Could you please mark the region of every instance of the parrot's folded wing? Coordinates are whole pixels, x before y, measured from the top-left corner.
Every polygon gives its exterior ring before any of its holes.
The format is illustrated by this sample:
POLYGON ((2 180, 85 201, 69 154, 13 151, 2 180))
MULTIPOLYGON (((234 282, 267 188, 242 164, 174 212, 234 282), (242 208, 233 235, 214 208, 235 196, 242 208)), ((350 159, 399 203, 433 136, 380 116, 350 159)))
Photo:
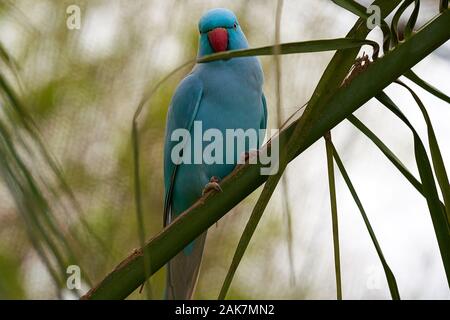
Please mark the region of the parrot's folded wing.
MULTIPOLYGON (((179 85, 173 97, 168 111, 164 155, 165 202, 164 207, 164 226, 170 223, 174 216, 171 208, 173 195, 173 189, 178 167, 171 157, 172 148, 179 142, 171 140, 172 133, 177 129, 185 129, 190 132, 198 110, 202 96, 203 88, 202 83, 194 73, 190 73, 179 85)), ((168 273, 167 280, 166 297, 170 299, 190 299, 192 295, 198 277, 206 234, 206 232, 190 244, 193 246, 192 250, 188 255, 183 251, 179 252, 168 264, 168 273)))
POLYGON ((201 100, 203 89, 202 83, 195 74, 191 73, 180 83, 176 90, 169 107, 167 118, 167 122, 165 138, 164 155, 164 173, 165 193, 164 216, 164 227, 172 220, 170 209, 172 197, 173 184, 176 176, 177 166, 171 159, 171 150, 178 141, 171 141, 171 136, 174 130, 179 129, 185 129, 190 131, 197 114, 198 109, 201 100))
POLYGON ((267 114, 267 106, 266 99, 264 93, 262 95, 262 102, 263 112, 263 116, 261 120, 260 129, 267 129, 267 123, 268 119, 267 114))

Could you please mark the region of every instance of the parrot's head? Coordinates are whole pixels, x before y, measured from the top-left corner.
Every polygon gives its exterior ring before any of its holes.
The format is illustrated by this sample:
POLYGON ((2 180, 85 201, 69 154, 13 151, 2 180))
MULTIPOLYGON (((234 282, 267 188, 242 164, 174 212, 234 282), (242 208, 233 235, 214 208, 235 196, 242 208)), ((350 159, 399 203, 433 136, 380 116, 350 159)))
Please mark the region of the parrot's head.
POLYGON ((247 40, 242 30, 234 13, 228 9, 216 8, 205 13, 199 21, 200 42, 199 43, 199 57, 209 54, 223 51, 247 48, 248 44, 247 40))

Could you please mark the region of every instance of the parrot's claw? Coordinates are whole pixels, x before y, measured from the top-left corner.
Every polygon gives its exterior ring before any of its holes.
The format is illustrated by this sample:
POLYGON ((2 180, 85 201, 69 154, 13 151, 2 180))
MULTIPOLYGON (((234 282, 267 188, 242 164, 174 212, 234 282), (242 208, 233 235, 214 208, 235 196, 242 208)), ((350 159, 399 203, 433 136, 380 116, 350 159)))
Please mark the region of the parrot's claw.
POLYGON ((203 196, 209 192, 212 191, 222 192, 222 189, 219 184, 219 180, 218 178, 213 176, 212 178, 211 176, 210 182, 206 184, 206 185, 202 192, 202 196, 203 196))

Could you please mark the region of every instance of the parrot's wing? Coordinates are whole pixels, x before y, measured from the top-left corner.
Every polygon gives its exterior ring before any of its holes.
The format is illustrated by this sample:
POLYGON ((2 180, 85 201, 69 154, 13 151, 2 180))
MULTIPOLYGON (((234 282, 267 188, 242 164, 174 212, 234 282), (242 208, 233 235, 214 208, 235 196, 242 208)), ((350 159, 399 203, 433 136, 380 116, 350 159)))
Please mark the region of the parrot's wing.
POLYGON ((164 216, 164 227, 170 222, 170 214, 173 186, 175 179, 177 169, 177 165, 171 160, 171 153, 173 146, 179 142, 175 141, 171 141, 171 135, 174 130, 182 128, 190 131, 197 114, 201 99, 203 90, 203 86, 201 81, 193 72, 184 78, 177 88, 170 104, 167 117, 167 122, 165 138, 164 155, 164 171, 165 193, 164 216))
POLYGON ((261 136, 258 137, 258 148, 261 148, 262 145, 265 137, 267 133, 266 131, 267 127, 267 123, 268 119, 267 114, 267 108, 266 99, 264 93, 262 93, 262 98, 261 96, 263 112, 260 123, 260 129, 265 130, 261 139, 259 139, 261 136))
MULTIPOLYGON (((202 83, 194 73, 190 73, 179 85, 175 92, 168 110, 164 156, 165 199, 164 214, 164 226, 171 222, 172 216, 171 208, 174 184, 178 166, 171 160, 171 152, 177 141, 171 141, 171 136, 174 130, 179 129, 185 129, 190 132, 197 114, 203 91, 203 87, 202 83)), ((200 266, 206 234, 206 232, 194 241, 192 253, 187 255, 182 251, 177 254, 168 264, 168 272, 166 293, 166 297, 170 299, 190 299, 194 290, 200 266)))
POLYGON ((267 129, 267 119, 268 121, 267 112, 267 108, 266 99, 264 93, 262 93, 262 98, 263 112, 263 116, 261 120, 260 129, 267 129))

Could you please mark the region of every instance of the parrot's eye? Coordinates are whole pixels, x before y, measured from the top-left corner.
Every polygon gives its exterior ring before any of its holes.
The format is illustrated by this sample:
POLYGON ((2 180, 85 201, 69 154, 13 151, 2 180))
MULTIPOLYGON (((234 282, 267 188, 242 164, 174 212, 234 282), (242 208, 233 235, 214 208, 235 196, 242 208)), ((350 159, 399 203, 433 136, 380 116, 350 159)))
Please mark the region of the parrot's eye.
POLYGON ((237 24, 235 22, 233 26, 234 28, 235 30, 237 28, 237 24))

